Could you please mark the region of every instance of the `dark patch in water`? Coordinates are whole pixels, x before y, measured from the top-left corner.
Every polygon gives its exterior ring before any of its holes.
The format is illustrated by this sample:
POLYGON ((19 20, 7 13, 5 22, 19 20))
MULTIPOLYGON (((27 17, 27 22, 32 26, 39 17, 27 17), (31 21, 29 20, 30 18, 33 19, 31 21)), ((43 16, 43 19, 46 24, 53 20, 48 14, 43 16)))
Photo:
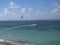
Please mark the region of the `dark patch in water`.
POLYGON ((48 45, 60 45, 60 41, 50 41, 48 45))

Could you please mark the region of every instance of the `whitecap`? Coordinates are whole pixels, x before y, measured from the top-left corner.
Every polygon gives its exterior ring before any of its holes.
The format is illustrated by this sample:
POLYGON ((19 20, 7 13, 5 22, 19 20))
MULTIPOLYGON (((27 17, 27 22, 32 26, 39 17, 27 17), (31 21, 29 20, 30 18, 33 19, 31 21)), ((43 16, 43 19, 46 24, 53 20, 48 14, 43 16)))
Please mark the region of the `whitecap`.
POLYGON ((28 25, 24 25, 18 26, 10 27, 10 29, 22 27, 32 27, 38 25, 36 24, 30 24, 28 25))
POLYGON ((4 42, 4 40, 2 39, 0 39, 0 42, 4 42))

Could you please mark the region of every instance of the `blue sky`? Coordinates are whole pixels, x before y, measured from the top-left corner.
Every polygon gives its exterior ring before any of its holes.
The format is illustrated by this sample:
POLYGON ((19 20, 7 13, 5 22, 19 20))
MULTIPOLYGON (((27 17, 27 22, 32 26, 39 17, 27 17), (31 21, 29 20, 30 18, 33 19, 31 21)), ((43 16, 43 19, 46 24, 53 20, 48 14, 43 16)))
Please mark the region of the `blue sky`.
POLYGON ((56 20, 60 20, 60 0, 0 0, 0 20, 56 20), (22 15, 24 17, 21 19, 22 15))

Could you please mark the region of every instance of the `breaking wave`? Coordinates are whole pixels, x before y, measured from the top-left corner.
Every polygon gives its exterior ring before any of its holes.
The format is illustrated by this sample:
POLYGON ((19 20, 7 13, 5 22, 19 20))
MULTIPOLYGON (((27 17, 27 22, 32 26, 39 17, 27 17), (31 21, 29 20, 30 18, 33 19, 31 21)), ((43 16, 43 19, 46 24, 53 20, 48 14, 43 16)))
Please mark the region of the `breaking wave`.
POLYGON ((19 28, 24 27, 32 27, 38 25, 36 24, 32 24, 28 25, 24 25, 20 26, 9 27, 12 28, 16 28, 21 27, 19 28))
POLYGON ((27 43, 29 42, 17 41, 12 41, 0 39, 0 45, 36 45, 38 44, 27 43))

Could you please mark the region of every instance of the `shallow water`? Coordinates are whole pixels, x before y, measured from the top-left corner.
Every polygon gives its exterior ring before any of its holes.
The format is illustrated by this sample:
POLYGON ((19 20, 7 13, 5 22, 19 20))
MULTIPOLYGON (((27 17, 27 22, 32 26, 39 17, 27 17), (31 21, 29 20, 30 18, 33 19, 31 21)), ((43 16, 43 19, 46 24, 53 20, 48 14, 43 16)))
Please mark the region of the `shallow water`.
POLYGON ((12 41, 19 42, 19 43, 22 42, 30 43, 37 44, 46 45, 44 44, 49 45, 60 45, 60 21, 4 21, 0 22, 0 39, 12 41))

